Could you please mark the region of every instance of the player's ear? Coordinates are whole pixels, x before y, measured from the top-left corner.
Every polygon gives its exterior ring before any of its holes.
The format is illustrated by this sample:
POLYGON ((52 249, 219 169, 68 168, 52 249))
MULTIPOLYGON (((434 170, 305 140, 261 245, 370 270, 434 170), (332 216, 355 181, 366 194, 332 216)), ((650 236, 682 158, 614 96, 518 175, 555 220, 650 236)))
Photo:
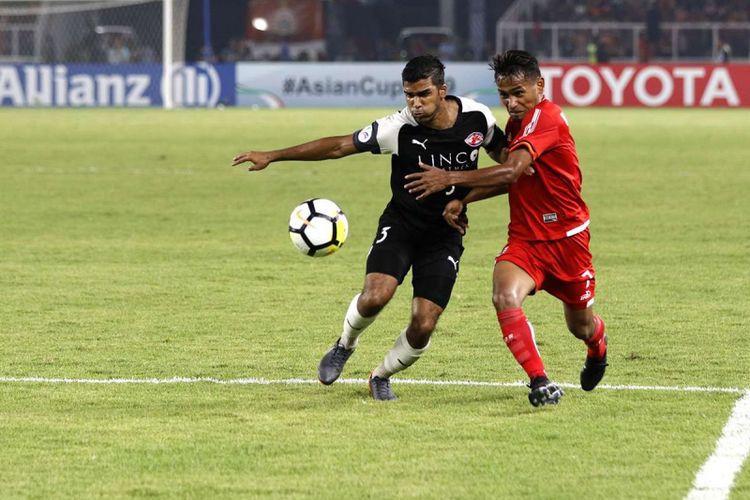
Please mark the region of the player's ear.
POLYGON ((545 86, 545 82, 543 77, 539 77, 536 83, 536 86, 539 93, 542 94, 544 91, 545 86))
POLYGON ((444 83, 438 87, 439 95, 442 99, 443 98, 447 95, 448 89, 447 85, 444 83))

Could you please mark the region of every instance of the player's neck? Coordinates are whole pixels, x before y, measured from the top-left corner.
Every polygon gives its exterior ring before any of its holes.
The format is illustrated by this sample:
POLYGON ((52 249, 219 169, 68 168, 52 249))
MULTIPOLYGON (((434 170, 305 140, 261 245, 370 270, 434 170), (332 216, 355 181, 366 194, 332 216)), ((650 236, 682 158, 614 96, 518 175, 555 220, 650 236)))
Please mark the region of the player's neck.
POLYGON ((432 128, 441 130, 453 127, 457 119, 459 106, 457 102, 453 99, 445 99, 441 108, 437 111, 429 124, 426 125, 432 128))

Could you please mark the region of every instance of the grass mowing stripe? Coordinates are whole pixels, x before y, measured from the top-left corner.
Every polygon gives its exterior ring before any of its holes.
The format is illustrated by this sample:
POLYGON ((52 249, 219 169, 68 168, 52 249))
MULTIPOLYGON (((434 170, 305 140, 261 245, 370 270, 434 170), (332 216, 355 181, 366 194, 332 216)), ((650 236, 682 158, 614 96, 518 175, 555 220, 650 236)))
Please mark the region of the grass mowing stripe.
POLYGON ((736 476, 750 452, 750 390, 747 390, 744 396, 737 401, 716 445, 716 449, 699 470, 693 483, 693 487, 687 496, 687 500, 716 500, 728 498, 736 476))
MULTIPOLYGON (((208 377, 182 377, 134 379, 127 378, 97 379, 49 378, 43 377, 0 377, 0 383, 37 383, 60 384, 171 384, 207 383, 223 385, 301 385, 318 384, 319 380, 298 378, 284 379, 245 378, 233 379, 220 379, 208 377)), ((613 385, 601 384, 597 389, 614 390, 681 392, 718 393, 745 393, 745 389, 738 388, 683 386, 629 385, 613 385)), ((393 378, 394 385, 402 384, 411 385, 509 387, 522 387, 527 385, 522 381, 511 382, 502 382, 459 380, 441 380, 405 379, 393 378)), ((367 379, 340 379, 335 383, 342 384, 367 384, 367 379)), ((578 384, 568 383, 557 383, 564 388, 579 388, 578 384)))

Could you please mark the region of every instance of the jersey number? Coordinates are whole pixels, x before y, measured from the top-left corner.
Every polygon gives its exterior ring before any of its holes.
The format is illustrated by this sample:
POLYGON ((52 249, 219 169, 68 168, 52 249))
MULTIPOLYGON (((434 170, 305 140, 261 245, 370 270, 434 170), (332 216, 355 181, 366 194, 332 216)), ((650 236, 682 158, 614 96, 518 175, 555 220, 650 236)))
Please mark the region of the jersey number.
POLYGON ((381 235, 375 242, 376 244, 379 243, 383 242, 387 237, 388 235, 388 231, 392 228, 389 226, 384 226, 381 231, 381 235))

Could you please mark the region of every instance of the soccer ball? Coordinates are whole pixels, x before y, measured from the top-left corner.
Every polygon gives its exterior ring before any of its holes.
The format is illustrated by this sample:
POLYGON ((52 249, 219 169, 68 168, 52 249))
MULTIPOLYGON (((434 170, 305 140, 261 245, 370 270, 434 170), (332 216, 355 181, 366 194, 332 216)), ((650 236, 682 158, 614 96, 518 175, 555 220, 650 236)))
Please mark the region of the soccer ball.
POLYGON ((319 198, 313 198, 303 202, 292 211, 289 223, 289 235, 294 245, 300 252, 309 256, 320 257, 332 254, 338 250, 345 242, 348 234, 348 222, 344 213, 337 204, 327 199, 319 198))

